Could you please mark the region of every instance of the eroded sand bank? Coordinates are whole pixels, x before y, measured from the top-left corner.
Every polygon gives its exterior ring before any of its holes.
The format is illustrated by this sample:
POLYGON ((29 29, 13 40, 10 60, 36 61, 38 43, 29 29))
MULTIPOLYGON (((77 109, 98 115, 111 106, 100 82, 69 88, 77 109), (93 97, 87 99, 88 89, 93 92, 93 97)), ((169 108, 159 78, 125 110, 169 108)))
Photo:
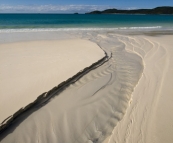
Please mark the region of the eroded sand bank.
POLYGON ((110 135, 114 127, 120 119, 121 120, 129 104, 133 90, 142 74, 143 66, 142 58, 133 51, 129 52, 125 49, 126 45, 118 37, 110 35, 101 36, 94 32, 89 33, 85 32, 83 33, 78 33, 78 38, 89 39, 99 45, 107 54, 110 59, 106 63, 82 77, 80 80, 73 84, 61 93, 56 95, 44 106, 40 108, 40 109, 30 113, 26 113, 6 130, 2 133, 1 138, 2 142, 11 142, 15 139, 16 142, 57 142, 61 143, 76 142, 101 142, 110 135), (33 129, 35 132, 33 135, 33 129))
POLYGON ((35 100, 39 95, 51 89, 63 81, 64 81, 71 77, 81 70, 102 58, 104 56, 104 52, 94 43, 87 40, 75 39, 71 40, 58 40, 40 41, 20 42, 5 44, 0 44, 0 93, 1 97, 0 104, 0 123, 6 118, 14 113, 22 107, 24 107, 35 100))

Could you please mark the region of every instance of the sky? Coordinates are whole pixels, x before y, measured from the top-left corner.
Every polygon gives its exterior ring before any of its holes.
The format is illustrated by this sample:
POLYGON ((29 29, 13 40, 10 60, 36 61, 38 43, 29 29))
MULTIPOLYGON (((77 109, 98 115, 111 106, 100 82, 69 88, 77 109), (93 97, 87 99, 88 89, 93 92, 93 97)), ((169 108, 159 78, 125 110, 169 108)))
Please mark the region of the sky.
POLYGON ((153 8, 159 6, 173 6, 173 0, 0 0, 0 13, 72 13, 76 12, 83 13, 95 10, 104 10, 110 8, 125 9, 129 9, 148 8, 153 8))

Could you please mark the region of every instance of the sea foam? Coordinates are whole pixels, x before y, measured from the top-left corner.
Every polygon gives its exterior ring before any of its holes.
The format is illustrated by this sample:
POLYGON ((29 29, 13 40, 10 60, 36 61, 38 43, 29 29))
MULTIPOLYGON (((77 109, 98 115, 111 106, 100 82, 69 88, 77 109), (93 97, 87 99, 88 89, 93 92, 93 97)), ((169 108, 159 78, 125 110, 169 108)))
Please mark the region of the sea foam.
POLYGON ((64 31, 112 31, 127 30, 153 30, 151 29, 155 30, 159 29, 157 30, 164 28, 161 26, 149 26, 151 27, 147 26, 149 27, 124 27, 108 28, 93 28, 95 27, 91 28, 29 28, 13 29, 0 29, 0 33, 11 33, 20 32, 18 33, 23 32, 49 32, 64 31))

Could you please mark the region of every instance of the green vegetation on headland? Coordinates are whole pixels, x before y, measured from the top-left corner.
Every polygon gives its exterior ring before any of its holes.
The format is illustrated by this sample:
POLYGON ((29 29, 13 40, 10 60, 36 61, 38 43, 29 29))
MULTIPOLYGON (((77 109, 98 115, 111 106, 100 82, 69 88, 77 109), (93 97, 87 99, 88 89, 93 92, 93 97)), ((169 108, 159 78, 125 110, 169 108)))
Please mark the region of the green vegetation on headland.
POLYGON ((158 7, 151 9, 141 9, 125 10, 111 9, 107 9, 103 11, 94 11, 86 13, 87 14, 173 14, 173 7, 168 6, 164 6, 162 7, 158 7))

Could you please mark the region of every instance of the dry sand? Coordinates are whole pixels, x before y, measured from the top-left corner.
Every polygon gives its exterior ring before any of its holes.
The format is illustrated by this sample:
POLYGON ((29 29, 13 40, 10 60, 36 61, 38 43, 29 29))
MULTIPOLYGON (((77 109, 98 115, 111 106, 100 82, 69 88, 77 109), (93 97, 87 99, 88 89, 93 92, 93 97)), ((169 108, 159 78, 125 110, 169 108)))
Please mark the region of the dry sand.
POLYGON ((64 81, 71 77, 81 70, 102 58, 104 55, 104 53, 96 44, 86 40, 76 39, 71 40, 58 40, 21 42, 5 44, 0 44, 0 93, 1 97, 0 102, 0 123, 6 118, 14 113, 21 108, 32 102, 42 93, 47 91, 64 81))
POLYGON ((132 101, 123 119, 118 124, 114 129, 112 134, 110 138, 109 138, 104 142, 111 143, 172 143, 173 141, 173 95, 173 88, 172 90, 173 84, 173 35, 167 36, 158 35, 154 37, 146 36, 128 37, 130 42, 124 41, 127 45, 127 49, 133 47, 134 51, 141 55, 143 55, 143 59, 145 64, 143 75, 139 83, 135 89, 132 97, 132 101))
POLYGON ((74 84, 73 84, 61 93, 56 95, 52 100, 42 107, 29 113, 26 113, 4 132, 0 136, 1 143, 13 142, 22 143, 39 143, 37 142, 46 143, 103 143, 164 143, 173 143, 173 111, 172 113, 173 105, 173 91, 171 88, 173 84, 173 48, 172 35, 156 36, 155 37, 145 36, 120 35, 113 32, 103 33, 87 32, 81 34, 83 38, 92 40, 105 50, 110 58, 108 62, 87 74, 74 84))

